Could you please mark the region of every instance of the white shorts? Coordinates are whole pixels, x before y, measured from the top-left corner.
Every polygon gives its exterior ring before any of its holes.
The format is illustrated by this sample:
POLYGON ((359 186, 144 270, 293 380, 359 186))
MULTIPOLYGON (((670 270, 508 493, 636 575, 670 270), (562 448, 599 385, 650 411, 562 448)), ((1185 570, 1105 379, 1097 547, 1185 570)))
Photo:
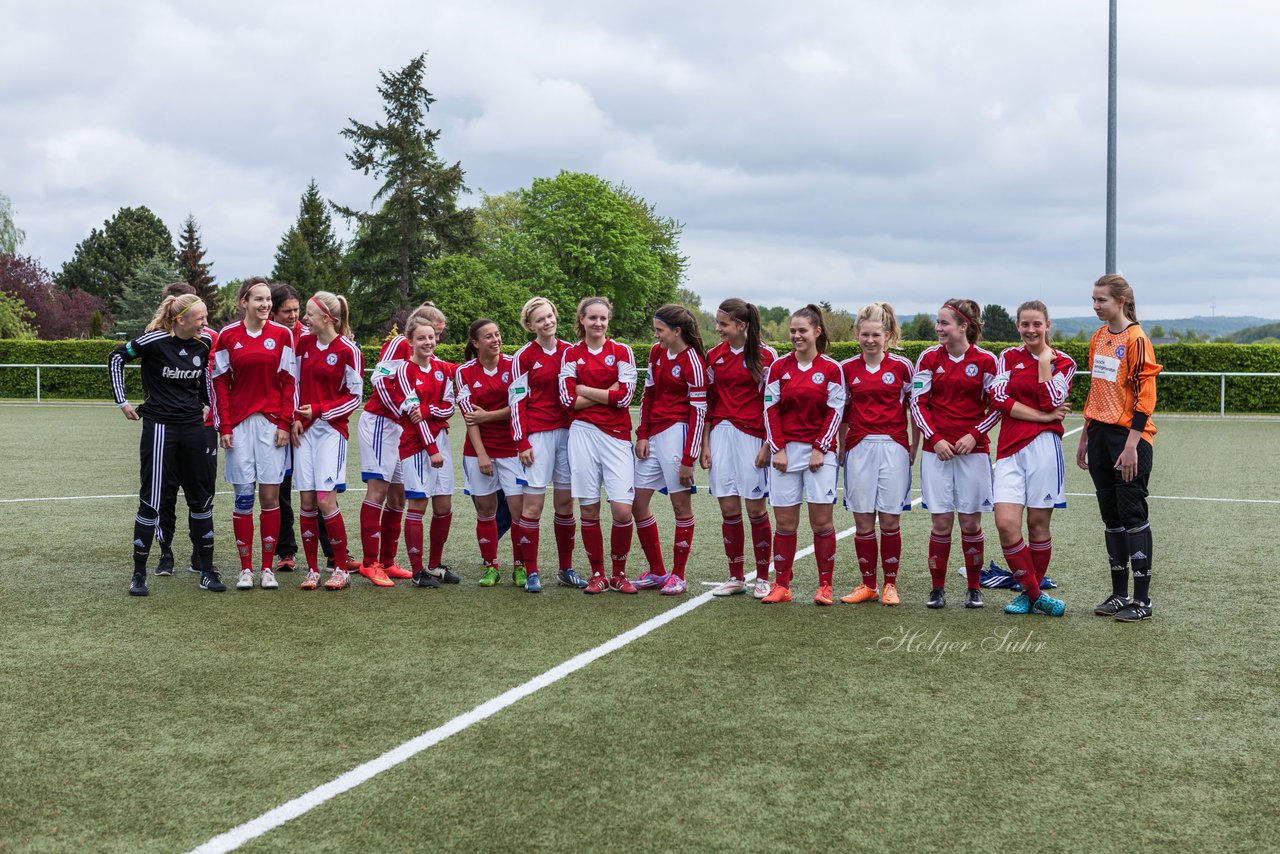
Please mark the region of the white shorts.
POLYGON ((361 481, 383 480, 389 483, 403 483, 402 465, 399 454, 399 444, 403 428, 393 419, 363 411, 358 422, 358 443, 361 461, 361 481))
POLYGON ((608 435, 592 424, 575 420, 569 429, 568 452, 571 469, 571 483, 572 497, 585 504, 599 503, 602 483, 608 501, 626 504, 633 503, 635 482, 633 447, 628 441, 608 435))
POLYGON ((1066 508, 1064 489, 1065 467, 1061 439, 1056 433, 1046 431, 1041 433, 1028 445, 1011 456, 996 461, 994 468, 994 502, 1014 504, 1037 509, 1066 508))
POLYGON ((769 467, 759 468, 755 467, 755 458, 765 441, 743 432, 727 421, 722 421, 711 430, 709 440, 711 455, 711 467, 708 474, 710 494, 718 498, 737 496, 748 499, 760 499, 769 496, 769 467))
POLYGON ((531 433, 528 438, 534 455, 533 465, 523 468, 524 490, 526 494, 543 494, 548 486, 553 484, 558 488, 568 488, 571 482, 571 478, 568 449, 569 428, 563 428, 555 430, 531 433))
POLYGON ((984 453, 973 453, 957 456, 948 461, 941 461, 935 452, 924 451, 921 456, 921 469, 923 506, 934 514, 993 512, 991 459, 984 453))
POLYGON ((909 452, 899 443, 887 435, 872 435, 864 438, 846 453, 844 464, 844 502, 846 510, 855 513, 881 513, 897 515, 910 508, 910 493, 912 481, 909 452))
POLYGON ((647 459, 634 459, 635 487, 656 490, 664 494, 671 494, 689 491, 696 492, 696 487, 687 487, 681 484, 679 475, 688 429, 686 424, 676 424, 649 438, 649 454, 647 459))
POLYGON ((233 428, 232 435, 232 448, 226 451, 225 480, 232 484, 280 484, 283 480, 289 457, 286 447, 275 447, 276 426, 260 413, 255 413, 233 428))
POLYGON ((770 504, 776 507, 788 507, 798 505, 805 501, 811 504, 833 504, 836 499, 835 490, 837 483, 837 461, 835 452, 828 452, 824 455, 822 468, 817 472, 811 472, 808 468, 808 462, 813 448, 810 443, 792 442, 785 445, 789 469, 785 472, 771 471, 769 476, 770 504))
POLYGON ((347 441, 334 427, 324 420, 317 420, 303 433, 299 445, 293 452, 294 461, 293 484, 298 491, 309 491, 326 492, 336 491, 345 480, 347 441))
POLYGON ((436 434, 437 449, 443 458, 443 465, 439 468, 432 467, 429 454, 425 450, 401 461, 406 498, 421 499, 442 495, 452 495, 454 488, 454 470, 447 430, 443 430, 436 434))
POLYGON ((493 475, 484 475, 480 470, 477 457, 463 455, 463 466, 465 483, 464 490, 467 495, 476 496, 485 496, 494 494, 500 489, 509 497, 523 495, 523 467, 520 463, 518 457, 502 458, 491 458, 493 469, 493 475))

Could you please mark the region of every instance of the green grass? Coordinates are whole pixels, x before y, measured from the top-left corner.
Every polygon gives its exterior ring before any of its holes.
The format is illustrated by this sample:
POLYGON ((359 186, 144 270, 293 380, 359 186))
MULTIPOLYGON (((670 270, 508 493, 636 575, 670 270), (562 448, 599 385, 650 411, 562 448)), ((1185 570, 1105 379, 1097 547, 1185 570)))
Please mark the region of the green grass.
MULTIPOLYGON (((1055 520, 1054 576, 1069 607, 1063 620, 1006 617, 998 611, 1011 594, 991 590, 984 612, 924 610, 927 513, 905 515, 902 608, 809 606, 816 579, 812 557, 797 563, 797 602, 769 609, 745 598, 711 602, 246 846, 247 850, 575 849, 868 850, 1269 850, 1280 835, 1280 688, 1274 645, 1280 623, 1270 602, 1276 505, 1156 499, 1151 504, 1156 540, 1155 621, 1130 627, 1090 615, 1109 587, 1095 505, 1075 496, 1055 520), (995 652, 996 637, 1010 630, 1023 651, 995 652), (916 649, 895 640, 918 632, 916 649)), ((301 593, 288 575, 279 592, 203 594, 189 573, 152 581, 148 600, 126 597, 134 498, 0 504, 0 523, 10 548, 0 588, 0 850, 185 850, 274 807, 675 605, 657 595, 593 597, 554 587, 535 597, 510 587, 481 590, 470 504, 459 495, 446 559, 465 576, 459 588, 375 590, 362 580, 344 594, 301 593)), ((109 406, 0 406, 0 498, 134 493, 137 487, 137 429, 109 406)), ((1156 444, 1156 495, 1280 500, 1277 422, 1164 419, 1156 444)), ((690 588, 724 575, 717 509, 699 492, 690 588)), ((230 566, 229 496, 217 498, 218 560, 230 566)), ((837 588, 853 586, 852 543, 841 541, 837 588)), ((1068 491, 1089 493, 1088 475, 1070 468, 1068 491)), ((359 492, 343 499, 353 531, 359 492)), ((666 541, 672 532, 670 506, 658 510, 666 541)), ((548 524, 541 559, 555 560, 548 524)))

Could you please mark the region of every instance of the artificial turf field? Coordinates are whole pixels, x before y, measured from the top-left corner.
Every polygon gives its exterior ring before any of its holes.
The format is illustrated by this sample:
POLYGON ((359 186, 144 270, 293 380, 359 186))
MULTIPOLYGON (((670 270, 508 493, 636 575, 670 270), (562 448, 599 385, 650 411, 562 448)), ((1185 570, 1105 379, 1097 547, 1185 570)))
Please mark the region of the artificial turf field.
MULTIPOLYGON (((946 610, 926 611, 927 513, 905 513, 901 607, 811 605, 816 578, 812 555, 797 561, 796 602, 767 608, 746 596, 709 602, 246 844, 242 850, 1045 850, 1274 850, 1280 835, 1280 622, 1273 595, 1280 499, 1280 420, 1164 418, 1155 448, 1152 505, 1155 620, 1128 626, 1091 615, 1110 587, 1089 477, 1068 460, 1069 508, 1055 514, 1052 576, 1069 608, 1063 619, 1002 615, 1011 591, 986 591, 982 612, 959 607, 963 581, 952 575, 946 610)), ((190 573, 152 579, 149 599, 127 597, 140 430, 110 405, 0 405, 0 528, 6 547, 0 589, 0 850, 182 851, 194 848, 706 591, 725 574, 717 507, 704 490, 694 498, 698 526, 687 598, 597 596, 550 586, 539 596, 510 586, 482 590, 470 502, 459 493, 446 560, 465 578, 459 587, 375 589, 362 578, 343 593, 300 592, 300 574, 282 574, 280 591, 203 593, 190 573)), ((233 582, 229 493, 216 502, 217 560, 233 582)), ((840 541, 837 596, 856 584, 851 540, 840 541)), ((654 501, 666 543, 671 537, 671 506, 654 501)), ((352 531, 361 494, 353 489, 342 503, 352 531)), ((546 524, 540 560, 553 567, 555 542, 546 524)), ((993 520, 986 525, 988 555, 999 555, 993 520)), ((852 516, 836 508, 837 529, 852 526, 852 516)), ((177 555, 185 555, 181 498, 177 555)), ((353 444, 349 483, 360 484, 353 444)))

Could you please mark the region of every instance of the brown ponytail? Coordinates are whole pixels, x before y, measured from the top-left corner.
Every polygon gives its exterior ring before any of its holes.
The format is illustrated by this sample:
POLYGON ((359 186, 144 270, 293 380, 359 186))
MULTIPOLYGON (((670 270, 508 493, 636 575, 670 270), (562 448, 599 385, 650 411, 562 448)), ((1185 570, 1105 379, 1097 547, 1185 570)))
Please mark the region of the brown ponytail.
POLYGON ((757 306, 739 298, 730 298, 721 303, 718 310, 727 314, 735 320, 746 325, 746 340, 744 350, 744 361, 754 381, 758 383, 763 375, 763 365, 761 357, 761 327, 757 306))

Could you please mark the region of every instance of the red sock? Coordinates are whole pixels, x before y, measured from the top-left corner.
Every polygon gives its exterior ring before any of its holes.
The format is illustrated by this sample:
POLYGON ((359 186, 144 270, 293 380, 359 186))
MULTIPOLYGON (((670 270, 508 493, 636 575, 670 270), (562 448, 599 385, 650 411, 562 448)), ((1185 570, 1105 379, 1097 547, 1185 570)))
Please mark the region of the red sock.
POLYGON ((598 519, 589 519, 583 518, 581 523, 583 547, 587 557, 592 577, 603 576, 603 536, 598 519))
POLYGON ((405 544, 412 570, 417 573, 423 570, 424 527, 423 521, 424 512, 409 510, 405 514, 404 531, 405 544))
POLYGON ((347 563, 348 557, 347 537, 345 525, 340 509, 336 509, 333 514, 324 516, 325 529, 333 551, 335 566, 345 568, 347 563))
POLYGON ((819 584, 828 586, 832 585, 836 558, 836 541, 835 532, 833 528, 814 533, 814 544, 815 556, 818 567, 819 584))
POLYGON ((947 568, 952 542, 951 535, 940 535, 931 533, 929 548, 929 567, 933 588, 940 589, 945 587, 947 568))
POLYGON ((432 515, 429 532, 430 542, 428 567, 432 568, 442 565, 444 547, 449 535, 452 516, 451 512, 432 515))
POLYGON ((796 533, 777 531, 774 536, 773 549, 774 555, 773 560, 775 567, 775 581, 780 586, 789 588, 792 577, 792 570, 796 549, 796 533))
POLYGON ((380 542, 378 552, 378 562, 384 566, 390 566, 395 563, 400 539, 402 520, 402 511, 389 508, 383 508, 380 518, 380 542))
POLYGON ((881 530, 880 548, 884 579, 886 585, 896 585, 902 545, 900 529, 889 531, 881 530))
POLYGON ((1040 596, 1040 589, 1031 553, 1021 538, 1014 545, 1003 549, 1004 557, 1010 571, 1014 577, 1022 586, 1024 592, 1033 603, 1040 596))
POLYGON ((497 525, 495 516, 483 517, 477 516, 476 527, 476 534, 482 560, 487 566, 497 566, 497 525))
POLYGON ((264 569, 273 569, 274 556, 280 530, 280 510, 278 506, 271 509, 263 509, 260 514, 260 532, 261 564, 264 569))
POLYGON ((554 531, 558 554, 559 570, 571 569, 573 565, 573 553, 575 546, 575 517, 571 515, 562 515, 556 514, 554 518, 554 531))
POLYGON ((967 578, 968 589, 976 590, 980 588, 980 575, 985 565, 985 538, 983 532, 980 530, 973 534, 962 533, 961 537, 967 578))
POLYGON ((362 563, 368 566, 379 559, 382 538, 381 523, 383 512, 383 507, 369 500, 362 501, 360 512, 360 529, 362 556, 362 563))
POLYGON ((1038 583, 1043 583, 1052 556, 1052 539, 1041 542, 1029 541, 1029 547, 1038 583))
POLYGON ((661 548, 660 535, 657 525, 655 516, 652 515, 645 520, 635 522, 635 528, 648 564, 648 570, 651 574, 662 576, 667 574, 661 548))
POLYGON ((612 573, 615 578, 625 576, 626 565, 633 538, 635 527, 633 523, 629 522, 625 525, 620 525, 615 522, 611 527, 610 548, 611 555, 612 573))
POLYGON ((254 535, 254 519, 251 513, 233 513, 233 533, 242 571, 252 569, 252 547, 254 535))
POLYGON ((772 561, 772 546, 773 536, 770 518, 767 513, 757 517, 749 517, 757 577, 766 581, 769 579, 770 565, 772 561))
POLYGON ((538 573, 538 560, 540 533, 540 520, 536 519, 520 518, 517 522, 518 528, 517 533, 523 553, 524 565, 528 573, 538 573))
POLYGON ((318 521, 317 511, 299 510, 299 524, 305 558, 308 570, 318 571, 318 554, 319 550, 318 521))
POLYGON ((726 557, 728 558, 730 578, 744 580, 744 557, 745 535, 741 514, 730 518, 724 518, 722 524, 722 535, 726 557))
POLYGON ((685 578, 685 571, 692 545, 695 529, 695 518, 691 516, 686 518, 676 518, 675 523, 675 530, 673 550, 673 572, 680 578, 685 578))
POLYGON ((874 530, 864 534, 855 534, 855 552, 858 562, 863 585, 870 588, 876 588, 878 549, 878 543, 874 530))

